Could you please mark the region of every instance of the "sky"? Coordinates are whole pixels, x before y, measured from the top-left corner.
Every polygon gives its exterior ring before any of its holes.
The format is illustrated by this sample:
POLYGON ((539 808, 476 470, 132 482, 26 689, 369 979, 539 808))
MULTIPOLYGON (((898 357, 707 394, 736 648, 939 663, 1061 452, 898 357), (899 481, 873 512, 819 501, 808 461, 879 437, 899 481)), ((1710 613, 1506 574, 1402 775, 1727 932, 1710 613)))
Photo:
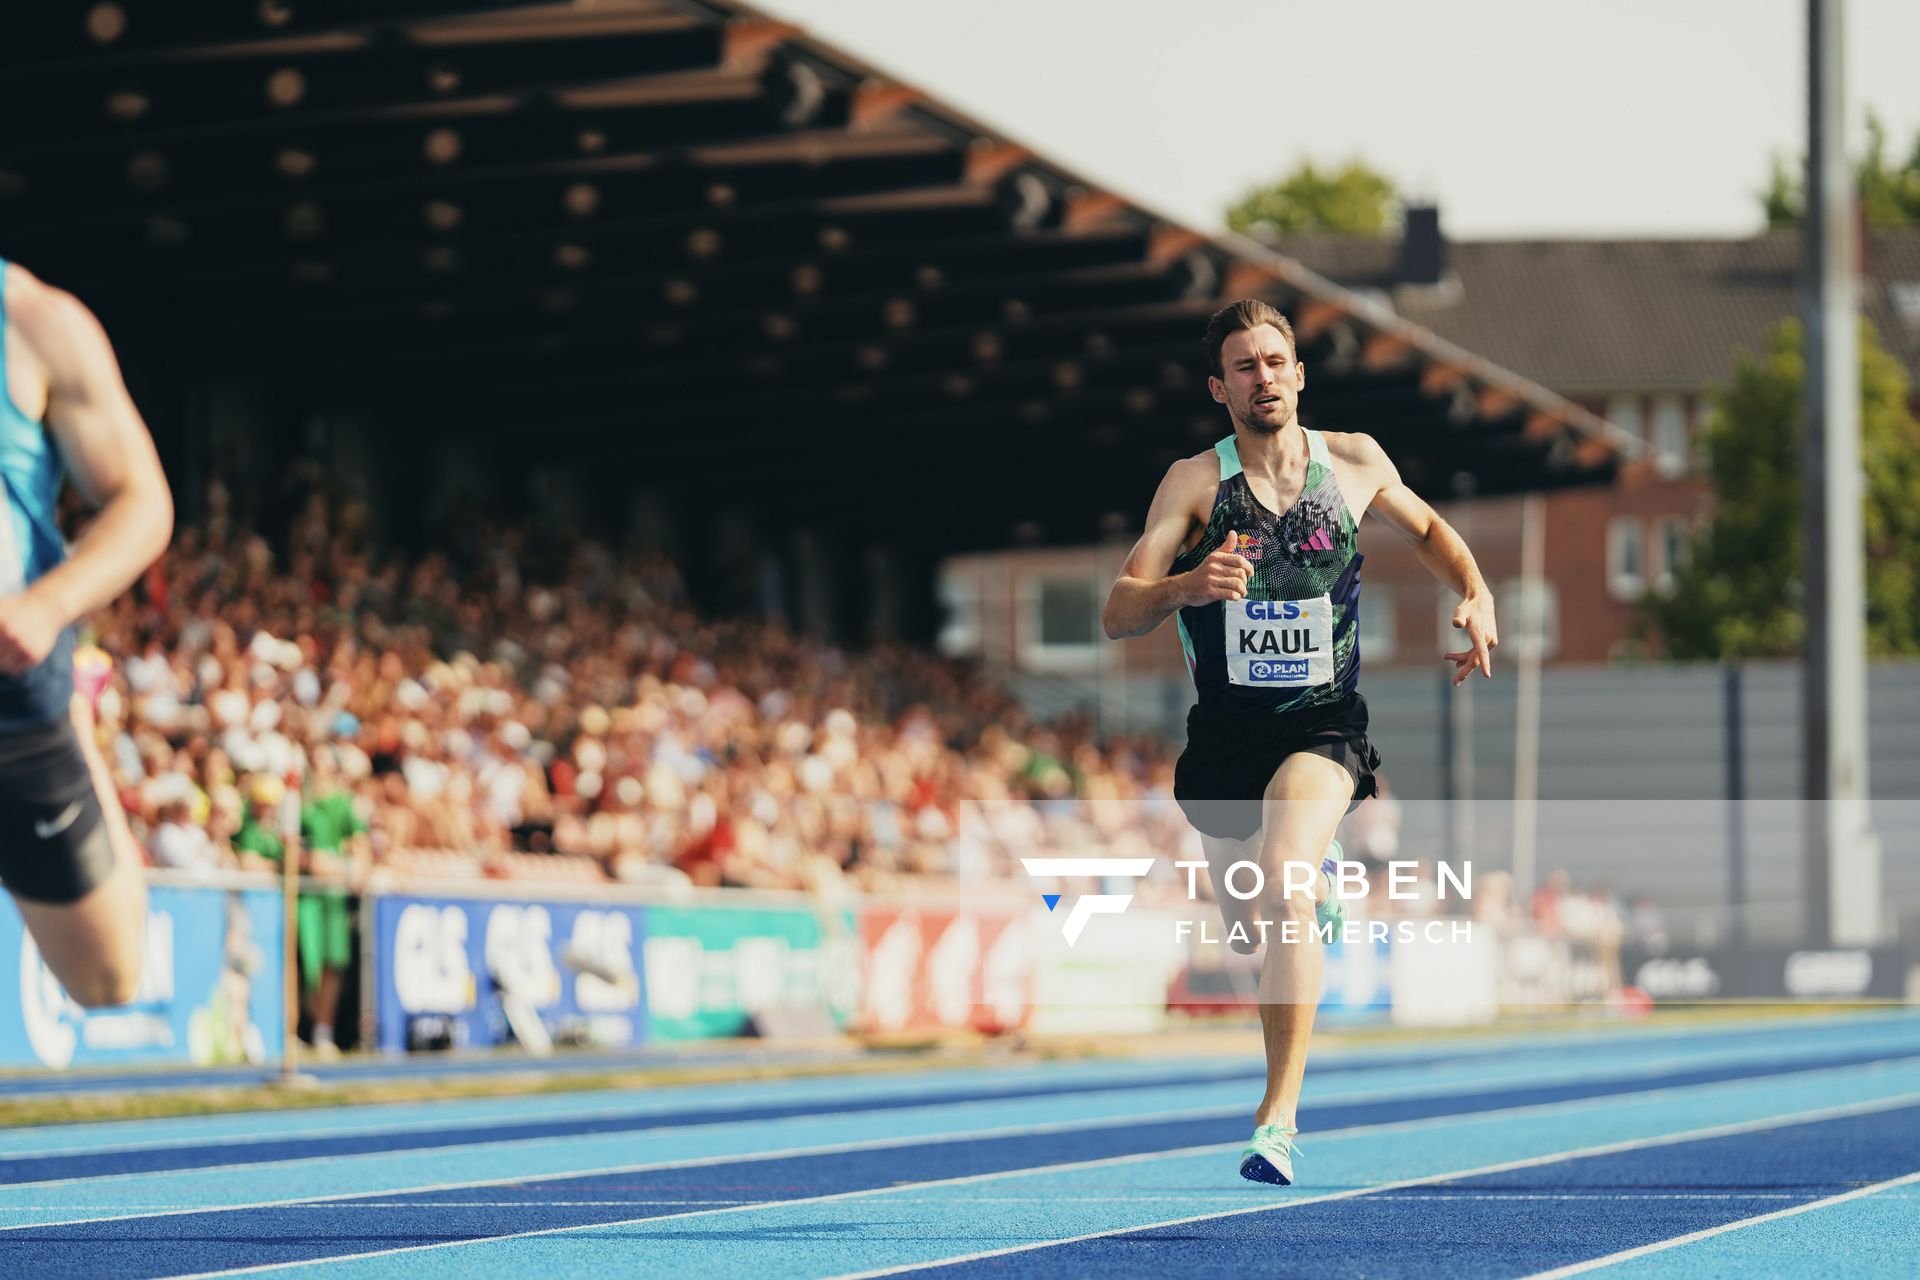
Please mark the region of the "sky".
MULTIPOLYGON (((1356 156, 1391 176, 1405 196, 1437 201, 1449 236, 1736 235, 1757 231, 1773 154, 1799 158, 1806 134, 1806 0, 1132 0, 750 0, 1118 195, 1198 229, 1216 229, 1237 196, 1310 160, 1333 164, 1356 156)), ((1887 123, 1894 155, 1907 156, 1920 132, 1920 0, 1848 0, 1847 78, 1849 130, 1859 147, 1868 105, 1887 123)))

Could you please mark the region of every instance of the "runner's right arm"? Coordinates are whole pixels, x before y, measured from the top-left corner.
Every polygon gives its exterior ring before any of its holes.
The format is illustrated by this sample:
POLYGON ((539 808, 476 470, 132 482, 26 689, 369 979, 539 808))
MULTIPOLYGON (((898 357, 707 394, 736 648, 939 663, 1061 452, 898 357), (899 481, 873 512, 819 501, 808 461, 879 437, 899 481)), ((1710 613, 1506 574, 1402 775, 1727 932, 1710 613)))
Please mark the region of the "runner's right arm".
POLYGON ((1166 576, 1192 526, 1201 483, 1210 495, 1217 481, 1212 456, 1175 463, 1161 482, 1150 507, 1144 533, 1132 549, 1103 609, 1103 629, 1110 640, 1145 635, 1181 607, 1244 597, 1252 569, 1252 563, 1236 553, 1237 533, 1230 530, 1225 544, 1184 575, 1166 576))

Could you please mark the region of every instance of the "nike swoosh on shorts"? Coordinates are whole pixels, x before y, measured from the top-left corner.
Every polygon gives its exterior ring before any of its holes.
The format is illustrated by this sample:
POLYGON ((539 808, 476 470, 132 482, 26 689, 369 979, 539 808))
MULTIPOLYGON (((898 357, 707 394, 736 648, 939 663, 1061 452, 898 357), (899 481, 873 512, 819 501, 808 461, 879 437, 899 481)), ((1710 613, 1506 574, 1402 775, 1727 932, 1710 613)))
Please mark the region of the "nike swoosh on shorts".
POLYGON ((82 808, 82 800, 75 800, 60 814, 52 820, 37 820, 33 823, 35 834, 43 840, 49 840, 64 832, 78 817, 82 808))

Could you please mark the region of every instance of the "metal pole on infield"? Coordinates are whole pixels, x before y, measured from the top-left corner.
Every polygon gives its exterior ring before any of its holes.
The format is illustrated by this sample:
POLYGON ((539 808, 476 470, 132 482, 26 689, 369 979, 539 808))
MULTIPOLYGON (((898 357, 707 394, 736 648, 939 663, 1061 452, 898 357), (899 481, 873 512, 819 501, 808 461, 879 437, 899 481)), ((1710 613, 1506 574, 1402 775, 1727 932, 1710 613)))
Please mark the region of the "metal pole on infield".
POLYGON ((300 848, 300 780, 297 772, 290 771, 278 818, 282 843, 283 947, 283 1049, 280 1077, 281 1083, 292 1083, 299 1078, 298 1035, 300 979, 297 937, 297 912, 300 848))
POLYGON ((1864 545, 1860 435, 1859 317, 1855 276, 1858 268, 1855 182, 1845 148, 1844 0, 1808 0, 1809 138, 1804 248, 1807 429, 1804 457, 1805 609, 1805 872, 1806 932, 1811 946, 1877 942, 1881 908, 1879 848, 1870 828, 1867 800, 1864 545))

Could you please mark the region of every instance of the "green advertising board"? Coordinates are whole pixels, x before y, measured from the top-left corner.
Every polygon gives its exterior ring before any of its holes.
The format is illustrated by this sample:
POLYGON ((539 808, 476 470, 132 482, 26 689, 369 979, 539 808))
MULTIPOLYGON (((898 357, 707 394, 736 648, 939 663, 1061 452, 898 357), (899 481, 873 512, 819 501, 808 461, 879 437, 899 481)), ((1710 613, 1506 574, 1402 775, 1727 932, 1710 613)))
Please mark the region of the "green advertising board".
POLYGON ((658 1041, 741 1036, 754 1013, 801 1008, 826 1010, 837 1027, 857 1008, 859 951, 852 911, 820 912, 804 907, 685 906, 648 909, 644 949, 645 983, 651 1039, 658 1041))

